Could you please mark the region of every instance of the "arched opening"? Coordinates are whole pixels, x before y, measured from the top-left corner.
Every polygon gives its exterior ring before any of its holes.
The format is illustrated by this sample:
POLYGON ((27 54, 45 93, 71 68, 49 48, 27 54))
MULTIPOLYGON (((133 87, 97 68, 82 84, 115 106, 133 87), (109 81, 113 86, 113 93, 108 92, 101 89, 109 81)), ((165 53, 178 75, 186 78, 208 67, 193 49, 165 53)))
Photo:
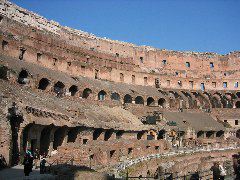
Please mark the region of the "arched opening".
POLYGON ((120 95, 117 93, 115 92, 111 94, 111 99, 116 101, 120 101, 120 95))
POLYGON ((84 89, 82 96, 82 98, 83 98, 87 99, 90 95, 92 92, 92 90, 88 88, 84 89))
POLYGON ((236 108, 240 108, 240 101, 237 101, 235 104, 236 108))
POLYGON ((114 131, 111 129, 109 130, 107 130, 104 135, 104 140, 107 141, 110 139, 114 131))
POLYGON ((71 142, 75 142, 77 138, 78 132, 78 128, 76 127, 74 128, 72 128, 68 133, 68 137, 67 141, 68 143, 71 142))
POLYGON ((236 137, 239 138, 240 138, 240 129, 236 131, 236 137))
POLYGON ((69 91, 71 94, 71 96, 75 96, 75 95, 78 91, 78 87, 76 85, 72 85, 69 89, 69 91))
POLYGON ((158 105, 163 108, 166 108, 166 100, 164 98, 160 98, 158 101, 158 105))
POLYGON ((98 100, 102 101, 105 100, 106 96, 106 92, 102 90, 98 93, 98 100))
POLYGON ((43 154, 43 153, 48 154, 48 150, 50 145, 50 134, 52 127, 50 126, 48 126, 44 128, 41 133, 40 142, 40 153, 43 154))
POLYGON ((54 91, 57 95, 58 96, 62 96, 64 93, 64 88, 65 86, 62 82, 58 81, 54 86, 54 91))
POLYGON ((124 97, 124 103, 132 103, 132 97, 128 94, 127 93, 124 97))
POLYGON ((96 129, 93 133, 93 140, 97 140, 100 136, 103 131, 103 129, 96 129))
POLYGON ((193 98, 188 92, 182 91, 181 91, 187 99, 189 106, 190 109, 194 109, 196 106, 196 102, 193 98))
POLYGON ((224 136, 224 131, 220 130, 222 131, 218 131, 216 134, 216 137, 221 138, 225 137, 224 136))
POLYGON ((206 133, 206 137, 209 138, 214 138, 214 132, 213 131, 209 131, 207 132, 206 133))
POLYGON ((124 133, 124 131, 122 130, 120 130, 116 132, 116 139, 121 139, 124 133))
POLYGON ((204 138, 204 132, 203 131, 199 131, 197 134, 197 138, 204 138))
POLYGON ((38 89, 42 90, 46 90, 46 89, 50 83, 50 81, 46 78, 42 78, 39 82, 38 89))
POLYGON ((151 97, 150 96, 147 100, 147 106, 154 106, 155 104, 155 100, 151 97))
POLYGON ((222 96, 221 99, 222 107, 225 108, 233 108, 232 100, 230 99, 232 99, 232 95, 230 94, 226 94, 222 96))
POLYGON ((19 74, 18 79, 18 83, 21 84, 28 84, 29 82, 28 76, 28 72, 26 70, 22 70, 19 74))
POLYGON ((236 95, 239 99, 240 97, 240 92, 237 92, 236 95))
POLYGON ((141 96, 137 96, 135 99, 135 104, 140 104, 144 105, 144 100, 141 96))
POLYGON ((211 100, 212 106, 212 108, 221 108, 221 103, 217 97, 215 96, 213 96, 211 100))
POLYGON ((65 136, 65 129, 66 128, 63 127, 59 128, 55 131, 54 136, 53 149, 55 150, 60 146, 61 146, 64 140, 65 136))
POLYGON ((143 131, 139 132, 137 134, 137 139, 140 140, 142 139, 145 132, 143 131))
POLYGON ((166 131, 164 130, 160 130, 157 137, 158 141, 160 139, 165 139, 165 137, 166 131))

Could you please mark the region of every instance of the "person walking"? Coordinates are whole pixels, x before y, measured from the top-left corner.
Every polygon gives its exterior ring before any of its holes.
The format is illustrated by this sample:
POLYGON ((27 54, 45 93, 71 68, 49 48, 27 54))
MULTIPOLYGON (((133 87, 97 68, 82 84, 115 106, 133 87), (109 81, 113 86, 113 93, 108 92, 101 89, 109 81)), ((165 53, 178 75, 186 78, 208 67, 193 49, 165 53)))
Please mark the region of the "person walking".
POLYGON ((240 159, 238 159, 235 173, 236 173, 236 179, 234 180, 239 180, 240 178, 240 159))
POLYGON ((224 179, 227 174, 225 168, 221 165, 219 163, 220 175, 220 180, 224 180, 224 179))
POLYGON ((40 174, 44 174, 46 171, 46 164, 47 162, 45 158, 46 158, 45 152, 41 157, 40 155, 40 174))
POLYGON ((30 154, 27 153, 24 158, 23 164, 24 166, 24 172, 25 176, 29 176, 30 172, 32 172, 33 159, 30 155, 30 154))
POLYGON ((213 180, 220 180, 220 173, 219 162, 214 162, 213 166, 211 167, 211 171, 213 171, 213 180))

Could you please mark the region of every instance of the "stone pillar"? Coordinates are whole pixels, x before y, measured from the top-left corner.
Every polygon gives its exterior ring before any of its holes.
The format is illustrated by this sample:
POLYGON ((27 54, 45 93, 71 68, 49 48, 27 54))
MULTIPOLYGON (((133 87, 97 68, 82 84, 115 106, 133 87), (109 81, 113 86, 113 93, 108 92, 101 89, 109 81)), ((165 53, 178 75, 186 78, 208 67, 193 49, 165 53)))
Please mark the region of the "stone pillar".
POLYGON ((53 150, 54 135, 55 132, 59 127, 54 126, 51 130, 49 135, 50 137, 49 139, 50 141, 48 154, 49 156, 53 150))
POLYGON ((203 138, 206 138, 206 132, 204 130, 203 134, 203 138))
POLYGON ((64 131, 64 139, 62 144, 65 145, 67 144, 68 136, 69 129, 67 128, 65 128, 64 131))

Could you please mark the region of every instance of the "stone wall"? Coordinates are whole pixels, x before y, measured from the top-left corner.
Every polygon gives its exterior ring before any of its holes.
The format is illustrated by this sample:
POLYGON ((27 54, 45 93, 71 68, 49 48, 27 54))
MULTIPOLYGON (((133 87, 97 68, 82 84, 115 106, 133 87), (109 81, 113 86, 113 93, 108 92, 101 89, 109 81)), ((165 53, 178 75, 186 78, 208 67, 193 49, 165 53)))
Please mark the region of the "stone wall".
POLYGON ((144 46, 140 47, 127 43, 123 43, 96 37, 90 34, 64 27, 52 21, 48 21, 42 17, 14 5, 6 1, 1 6, 1 11, 2 16, 1 23, 4 28, 2 28, 3 40, 9 43, 10 56, 19 57, 20 46, 26 50, 23 59, 30 62, 40 64, 49 68, 57 69, 75 76, 81 75, 93 78, 96 77, 102 79, 118 82, 122 82, 130 84, 134 84, 154 86, 156 78, 160 80, 161 87, 165 88, 197 90, 204 88, 208 90, 238 90, 239 88, 235 83, 239 81, 239 62, 240 52, 233 52, 226 55, 220 55, 213 53, 205 53, 183 52, 160 50, 144 46), (120 78, 120 74, 124 74, 124 79, 120 78), (135 80, 131 79, 134 74, 135 80), (214 67, 211 68, 211 62, 214 67), (178 82, 182 82, 180 86, 178 82))

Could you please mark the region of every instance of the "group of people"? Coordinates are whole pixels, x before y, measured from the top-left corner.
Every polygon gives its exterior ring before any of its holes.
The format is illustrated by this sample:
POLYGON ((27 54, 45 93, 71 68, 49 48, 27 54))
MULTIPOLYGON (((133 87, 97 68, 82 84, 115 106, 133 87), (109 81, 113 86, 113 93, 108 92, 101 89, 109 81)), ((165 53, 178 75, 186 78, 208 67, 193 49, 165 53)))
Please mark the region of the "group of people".
MULTIPOLYGON (((211 168, 211 171, 213 171, 213 180, 224 180, 224 179, 227 174, 227 173, 224 167, 218 162, 214 162, 214 164, 211 168)), ((236 159, 236 163, 232 164, 234 165, 234 173, 236 176, 235 175, 235 180, 240 180, 240 157, 236 159)))
POLYGON ((214 164, 211 168, 211 171, 213 171, 213 180, 224 180, 224 178, 227 174, 225 168, 218 162, 214 162, 214 164))
POLYGON ((47 163, 46 159, 46 155, 44 154, 40 155, 39 151, 38 150, 37 148, 32 154, 31 150, 27 150, 25 155, 24 158, 23 162, 24 168, 24 172, 25 176, 29 176, 30 172, 32 172, 33 165, 34 166, 36 170, 37 169, 39 164, 40 166, 40 174, 44 174, 46 171, 46 163, 47 163), (40 161, 40 165, 39 163, 40 161))

